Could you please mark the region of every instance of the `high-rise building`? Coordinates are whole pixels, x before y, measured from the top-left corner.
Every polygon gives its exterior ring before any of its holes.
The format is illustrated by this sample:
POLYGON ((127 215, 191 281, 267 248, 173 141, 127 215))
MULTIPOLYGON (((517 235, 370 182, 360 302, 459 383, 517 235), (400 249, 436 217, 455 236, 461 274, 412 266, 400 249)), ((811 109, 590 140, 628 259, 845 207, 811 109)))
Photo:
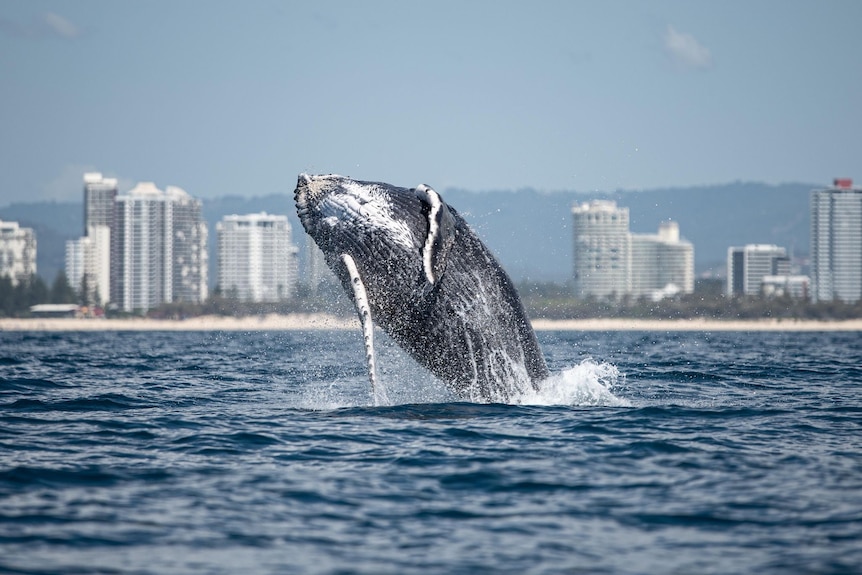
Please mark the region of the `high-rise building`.
POLYGON ((217 225, 219 248, 219 287, 224 295, 244 301, 262 302, 289 299, 294 296, 297 278, 297 249, 292 243, 290 225, 286 216, 263 213, 225 216, 217 225))
POLYGON ((100 172, 84 173, 84 234, 88 233, 89 228, 96 226, 106 226, 110 228, 114 222, 115 199, 118 194, 118 184, 115 178, 104 178, 100 172))
POLYGON ((129 192, 116 197, 115 225, 112 231, 111 300, 125 311, 144 311, 166 303, 181 301, 200 304, 206 297, 208 271, 206 249, 206 227, 200 215, 200 203, 178 188, 170 188, 168 192, 163 192, 150 182, 140 183, 129 192))
POLYGON ((663 297, 680 293, 692 293, 694 289, 694 248, 690 242, 680 238, 679 227, 676 222, 669 221, 661 223, 657 234, 631 234, 631 295, 635 297, 648 297, 657 301, 663 297))
POLYGON ((112 262, 111 301, 117 304, 125 311, 145 311, 172 300, 172 259, 171 214, 165 194, 149 181, 139 184, 128 193, 116 196, 117 209, 112 238, 115 246, 113 251, 115 258, 112 262))
POLYGON ((784 247, 768 244, 751 244, 741 247, 728 247, 726 294, 731 296, 742 295, 756 296, 763 292, 764 276, 790 276, 790 260, 784 247))
POLYGON ((94 226, 89 229, 89 234, 75 240, 66 241, 65 271, 70 285, 89 303, 99 305, 104 305, 109 301, 110 295, 110 228, 106 226, 94 226))
POLYGON ((632 234, 629 230, 629 208, 619 208, 614 201, 593 201, 572 207, 574 222, 574 293, 579 297, 617 298, 627 296, 656 299, 681 293, 692 293, 694 289, 694 266, 693 245, 680 237, 678 224, 672 221, 661 224, 657 234, 632 234))
POLYGON ((173 245, 172 294, 174 302, 186 302, 199 303, 205 301, 208 295, 208 266, 209 262, 207 248, 208 231, 206 223, 202 217, 202 202, 194 198, 178 187, 168 186, 165 193, 168 198, 171 212, 173 245))
POLYGON ((579 297, 620 297, 630 292, 630 259, 631 238, 629 232, 629 208, 618 208, 615 202, 595 200, 588 203, 574 205, 572 209, 574 240, 574 294, 579 297))
POLYGON ((66 241, 65 257, 65 273, 70 286, 78 290, 86 281, 87 270, 90 257, 92 253, 91 246, 91 241, 89 237, 84 236, 74 240, 70 240, 66 241))
POLYGON ((819 189, 811 191, 811 271, 812 277, 811 296, 813 302, 839 300, 850 303, 862 300, 862 188, 854 187, 851 179, 835 179, 832 188, 819 189))
POLYGON ((118 191, 117 179, 105 178, 100 172, 84 173, 84 236, 80 239, 67 242, 66 263, 66 274, 71 286, 79 292, 85 287, 88 291, 86 299, 101 306, 108 302, 111 291, 111 233, 115 219, 115 201, 118 191))
POLYGON ((37 245, 35 233, 31 228, 21 228, 17 222, 0 220, 0 276, 8 277, 14 286, 36 274, 36 255, 37 245))

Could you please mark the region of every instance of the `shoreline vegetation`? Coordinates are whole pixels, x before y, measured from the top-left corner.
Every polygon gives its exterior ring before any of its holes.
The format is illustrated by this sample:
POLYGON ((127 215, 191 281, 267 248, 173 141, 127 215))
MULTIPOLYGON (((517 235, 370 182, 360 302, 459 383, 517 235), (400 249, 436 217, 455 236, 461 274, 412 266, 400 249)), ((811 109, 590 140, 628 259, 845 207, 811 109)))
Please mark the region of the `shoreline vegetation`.
MULTIPOLYGON (((120 318, 0 318, 0 332, 38 331, 219 331, 295 331, 359 329, 358 321, 354 318, 324 313, 302 313, 272 314, 240 317, 211 315, 192 317, 184 319, 120 318)), ((569 319, 537 319, 532 320, 535 331, 649 331, 682 332, 743 331, 759 332, 774 331, 798 332, 835 331, 849 332, 862 331, 862 319, 832 320, 766 319, 732 320, 718 319, 641 319, 619 318, 569 319)))
MULTIPOLYGON (((605 331, 862 331, 862 301, 847 303, 838 301, 813 303, 804 299, 760 296, 728 297, 723 294, 723 280, 698 280, 694 293, 656 301, 626 298, 607 300, 573 298, 569 285, 522 282, 517 286, 526 311, 536 330, 605 331)), ((87 307, 61 274, 49 290, 39 281, 13 287, 0 279, 0 331, 243 331, 359 329, 352 303, 334 284, 313 295, 302 291, 289 300, 266 303, 243 302, 215 291, 203 304, 179 303, 164 304, 143 314, 87 307), (72 317, 36 316, 29 307, 47 301, 78 306, 72 317)))

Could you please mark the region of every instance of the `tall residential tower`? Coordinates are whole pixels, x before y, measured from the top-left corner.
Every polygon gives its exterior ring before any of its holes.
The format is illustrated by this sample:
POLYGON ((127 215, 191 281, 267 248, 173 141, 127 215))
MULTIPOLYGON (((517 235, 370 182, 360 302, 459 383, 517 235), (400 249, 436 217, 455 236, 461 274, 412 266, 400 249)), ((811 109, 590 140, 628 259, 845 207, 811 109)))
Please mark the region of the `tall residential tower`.
POLYGON ((291 242, 291 228, 286 215, 271 215, 264 213, 226 216, 217 225, 219 253, 219 287, 226 296, 244 301, 267 302, 289 299, 294 296, 297 279, 297 249, 291 242))
POLYGON ((115 219, 115 201, 118 191, 117 179, 105 178, 100 172, 84 173, 84 236, 77 240, 68 241, 66 249, 66 274, 71 286, 80 292, 86 288, 87 292, 83 300, 102 305, 107 303, 110 297, 111 232, 115 219))
POLYGON ((836 179, 830 188, 813 190, 810 197, 811 213, 811 270, 812 278, 811 295, 813 302, 839 300, 850 303, 862 300, 862 188, 854 187, 851 179, 836 179))
POLYGON ((206 223, 202 218, 202 202, 192 197, 183 190, 174 186, 168 186, 165 193, 171 210, 172 238, 172 302, 202 303, 208 296, 208 278, 209 258, 207 249, 208 231, 206 223))
POLYGON ((125 311, 145 311, 165 303, 178 302, 201 303, 207 298, 208 264, 206 247, 207 237, 206 226, 201 217, 201 203, 179 188, 169 187, 167 192, 160 191, 151 181, 139 184, 129 192, 116 197, 116 220, 112 231, 111 300, 125 311))
POLYGON ((630 261, 631 239, 629 232, 629 208, 618 208, 615 202, 595 200, 588 203, 574 205, 572 209, 574 229, 574 292, 577 297, 620 297, 630 292, 630 261))

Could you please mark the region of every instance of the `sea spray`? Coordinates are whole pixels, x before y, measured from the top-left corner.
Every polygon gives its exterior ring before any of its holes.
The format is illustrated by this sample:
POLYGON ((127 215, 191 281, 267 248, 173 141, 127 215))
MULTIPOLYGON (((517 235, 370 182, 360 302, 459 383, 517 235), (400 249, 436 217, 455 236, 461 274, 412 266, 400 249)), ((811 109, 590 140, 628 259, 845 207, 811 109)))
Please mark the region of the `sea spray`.
POLYGON ((516 399, 515 403, 526 405, 559 405, 582 406, 627 407, 632 405, 627 399, 616 396, 612 391, 624 377, 614 365, 607 363, 601 363, 589 358, 576 365, 554 374, 541 383, 538 391, 529 390, 516 399))

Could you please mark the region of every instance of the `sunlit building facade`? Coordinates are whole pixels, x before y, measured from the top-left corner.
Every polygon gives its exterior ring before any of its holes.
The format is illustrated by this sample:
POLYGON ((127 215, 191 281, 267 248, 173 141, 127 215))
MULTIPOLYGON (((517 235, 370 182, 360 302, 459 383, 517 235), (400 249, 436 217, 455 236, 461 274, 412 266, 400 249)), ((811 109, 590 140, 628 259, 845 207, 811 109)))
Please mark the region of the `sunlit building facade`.
POLYGON ((770 244, 749 244, 745 246, 728 248, 726 294, 730 296, 756 296, 763 293, 764 277, 769 276, 788 276, 791 271, 790 261, 785 248, 770 244))
POLYGON ((810 197, 811 213, 811 297, 814 302, 839 300, 850 303, 862 300, 862 188, 853 186, 852 179, 836 179, 831 188, 813 190, 810 197))
POLYGON ((614 298, 630 297, 658 299, 682 293, 692 293, 694 289, 694 249, 691 243, 681 237, 677 222, 662 222, 657 234, 632 234, 629 230, 629 209, 617 207, 614 201, 593 201, 572 207, 574 238, 574 292, 577 297, 614 298))
POLYGON ((655 300, 682 293, 692 293, 694 289, 694 248, 690 242, 680 238, 679 227, 676 222, 669 221, 661 223, 657 234, 631 234, 631 286, 630 295, 637 298, 646 297, 655 300))
POLYGON ((20 227, 18 222, 0 220, 0 276, 8 277, 14 286, 36 274, 36 255, 37 245, 35 233, 31 228, 20 227))
POLYGON ((66 245, 65 272, 70 285, 81 295, 83 300, 92 304, 104 305, 109 301, 111 292, 111 232, 114 226, 118 181, 114 178, 107 178, 97 172, 84 173, 83 180, 84 204, 84 234, 80 239, 67 241, 66 245))
POLYGON ((217 224, 219 269, 219 286, 224 296, 250 302, 271 302, 289 299, 295 296, 297 277, 297 248, 292 243, 290 223, 285 215, 272 215, 265 213, 226 216, 217 224))
POLYGON ((110 228, 106 226, 94 226, 89 229, 88 235, 66 242, 65 263, 65 270, 68 282, 87 304, 104 305, 108 303, 110 296, 110 228))
POLYGON ((629 267, 630 269, 631 239, 629 232, 629 208, 618 208, 615 202, 595 200, 587 203, 577 204, 572 207, 574 243, 574 265, 573 276, 574 292, 577 297, 595 297, 600 298, 621 297, 631 290, 629 267))
POLYGON ((201 217, 201 204, 179 188, 171 187, 165 193, 150 182, 139 183, 130 192, 116 196, 115 224, 112 231, 111 300, 126 312, 142 312, 166 303, 178 302, 201 303, 207 298, 208 263, 206 250, 207 240, 206 224, 201 217))
POLYGON ((206 223, 202 218, 202 202, 192 197, 183 190, 174 186, 168 186, 165 191, 168 201, 172 231, 172 302, 202 303, 208 296, 208 282, 209 258, 207 249, 208 239, 208 231, 206 223))

